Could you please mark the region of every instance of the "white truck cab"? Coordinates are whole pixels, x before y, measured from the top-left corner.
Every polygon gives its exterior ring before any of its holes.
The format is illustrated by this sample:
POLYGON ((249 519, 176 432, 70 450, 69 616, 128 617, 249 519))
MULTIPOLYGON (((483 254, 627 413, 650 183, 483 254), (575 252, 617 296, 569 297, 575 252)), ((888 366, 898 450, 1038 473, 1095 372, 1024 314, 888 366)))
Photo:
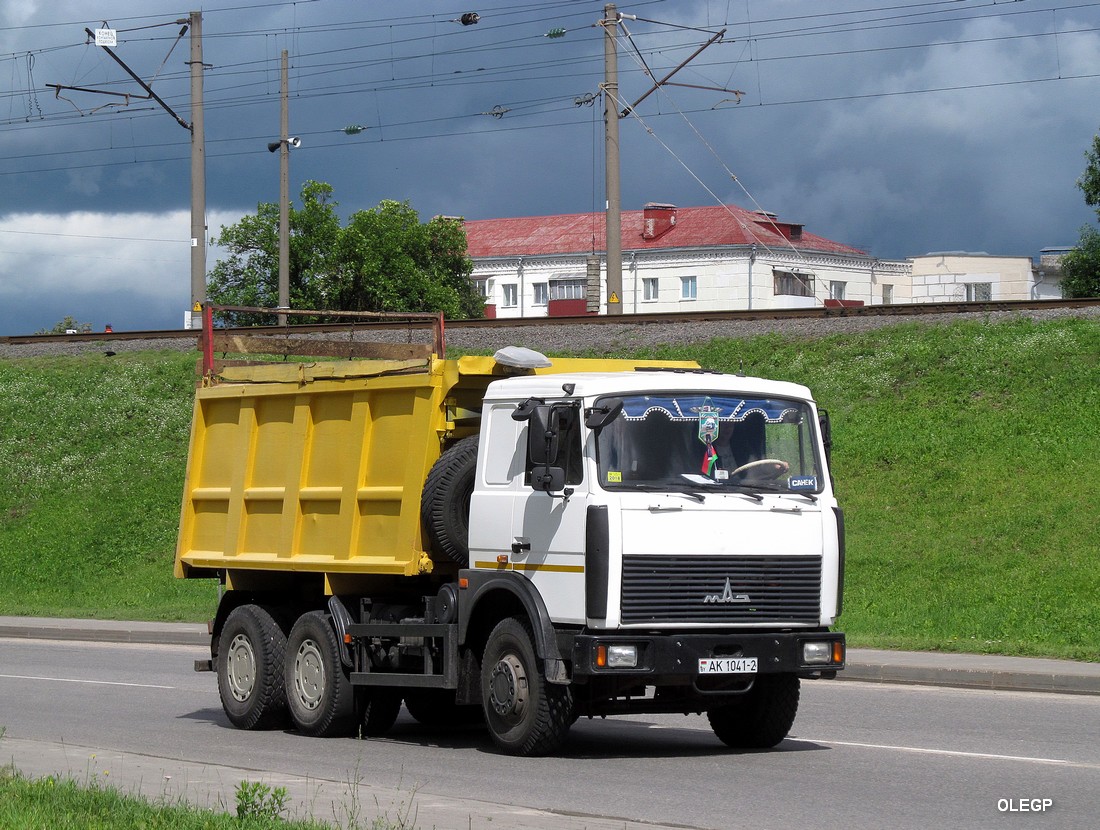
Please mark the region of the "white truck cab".
POLYGON ((830 676, 844 664, 844 635, 828 631, 840 614, 843 577, 843 522, 828 470, 828 424, 806 387, 797 384, 694 370, 564 374, 510 378, 490 384, 484 397, 477 467, 470 504, 470 571, 517 576, 529 581, 556 636, 540 648, 550 682, 572 684, 575 711, 596 716, 625 711, 707 711, 720 738, 738 746, 772 745, 786 735, 797 708, 798 677, 830 676))

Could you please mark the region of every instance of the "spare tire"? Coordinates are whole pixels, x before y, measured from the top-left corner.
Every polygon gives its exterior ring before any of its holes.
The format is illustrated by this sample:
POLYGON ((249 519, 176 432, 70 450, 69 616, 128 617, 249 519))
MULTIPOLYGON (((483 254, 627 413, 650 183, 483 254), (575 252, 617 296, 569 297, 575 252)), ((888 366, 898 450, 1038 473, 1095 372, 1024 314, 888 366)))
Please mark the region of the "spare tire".
POLYGON ((469 517, 478 450, 478 436, 474 435, 460 440, 447 449, 429 471, 422 493, 421 518, 433 552, 464 566, 469 563, 469 517))

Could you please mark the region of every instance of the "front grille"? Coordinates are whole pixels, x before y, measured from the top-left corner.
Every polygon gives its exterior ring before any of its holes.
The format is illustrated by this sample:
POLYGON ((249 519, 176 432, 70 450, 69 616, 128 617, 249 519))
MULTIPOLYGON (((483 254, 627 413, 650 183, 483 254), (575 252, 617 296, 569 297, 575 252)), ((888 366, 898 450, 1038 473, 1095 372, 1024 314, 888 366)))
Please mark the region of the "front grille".
POLYGON ((656 623, 745 624, 749 623, 818 624, 820 615, 821 556, 624 556, 621 607, 623 623, 656 623))

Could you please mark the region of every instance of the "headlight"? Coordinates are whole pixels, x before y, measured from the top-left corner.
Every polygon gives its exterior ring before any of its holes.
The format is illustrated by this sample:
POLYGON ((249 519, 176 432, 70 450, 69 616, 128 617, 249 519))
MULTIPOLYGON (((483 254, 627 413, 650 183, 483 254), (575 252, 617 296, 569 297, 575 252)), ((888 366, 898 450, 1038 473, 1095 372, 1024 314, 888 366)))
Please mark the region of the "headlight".
POLYGON ((638 650, 636 645, 606 645, 600 644, 597 648, 597 654, 596 665, 601 668, 636 668, 638 664, 638 650))
POLYGON ((830 664, 832 656, 832 642, 804 642, 802 660, 804 664, 830 664))

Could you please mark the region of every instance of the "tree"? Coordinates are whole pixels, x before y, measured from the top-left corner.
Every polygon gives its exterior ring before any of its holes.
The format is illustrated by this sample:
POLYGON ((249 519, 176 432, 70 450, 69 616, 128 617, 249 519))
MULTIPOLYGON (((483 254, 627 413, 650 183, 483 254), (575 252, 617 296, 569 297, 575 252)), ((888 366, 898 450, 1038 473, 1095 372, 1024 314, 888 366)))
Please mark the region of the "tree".
POLYGON ((1100 231, 1088 225, 1081 228, 1079 240, 1077 246, 1063 256, 1060 263, 1062 271, 1061 283, 1064 295, 1071 298, 1100 297, 1100 231))
MULTIPOLYGON (((1100 232, 1090 226, 1084 226, 1080 231, 1078 245, 1061 259, 1062 276, 1061 283, 1064 295, 1071 298, 1100 297, 1100 232)), ((1085 154, 1087 162, 1085 170, 1076 182, 1084 194, 1086 203, 1095 209, 1100 222, 1100 134, 1094 136, 1092 146, 1085 154)))
POLYGON ((1085 154, 1087 162, 1086 169, 1077 181, 1077 185, 1083 192, 1085 196, 1085 202, 1096 210, 1100 220, 1100 134, 1094 136, 1092 146, 1085 154))
MULTIPOLYGON (((469 278, 472 267, 461 222, 439 216, 424 224, 408 203, 385 200, 375 208, 355 213, 342 228, 330 184, 311 181, 302 186, 300 211, 291 207, 289 276, 291 307, 306 309, 410 312, 441 311, 449 318, 482 317, 484 304, 469 278)), ((278 296, 278 205, 260 203, 256 214, 244 217, 238 224, 223 228, 216 242, 228 249, 229 258, 218 262, 210 273, 208 294, 215 304, 276 307, 278 296)), ((238 316, 236 322, 258 322, 238 316)))
POLYGON ((40 329, 34 333, 40 335, 63 334, 74 332, 84 334, 90 333, 92 328, 91 323, 83 322, 77 322, 75 318, 70 315, 66 317, 55 325, 50 329, 40 329))

